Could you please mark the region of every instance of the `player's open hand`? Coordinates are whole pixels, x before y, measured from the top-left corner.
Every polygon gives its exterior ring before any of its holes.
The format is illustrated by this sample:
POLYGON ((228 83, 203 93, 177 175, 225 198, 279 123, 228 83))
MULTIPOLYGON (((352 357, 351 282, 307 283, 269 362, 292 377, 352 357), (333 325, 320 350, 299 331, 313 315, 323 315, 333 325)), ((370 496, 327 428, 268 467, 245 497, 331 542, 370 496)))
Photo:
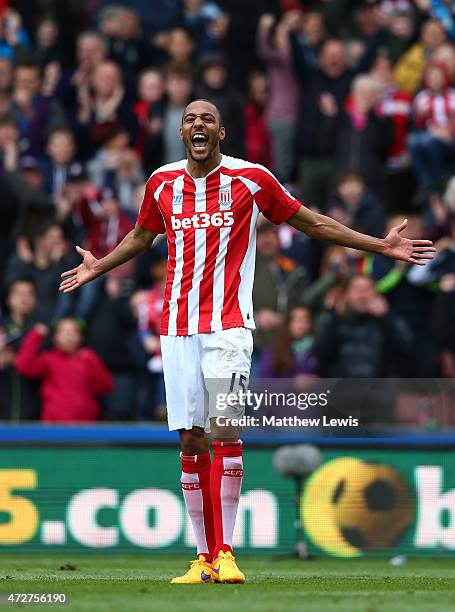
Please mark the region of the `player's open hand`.
POLYGON ((70 293, 99 276, 100 274, 96 267, 98 261, 89 250, 85 250, 78 246, 76 246, 76 250, 83 258, 82 264, 75 268, 61 273, 62 281, 58 289, 64 293, 70 293))
POLYGON ((433 242, 428 240, 416 240, 404 238, 401 234, 407 225, 407 218, 401 224, 393 228, 384 239, 385 247, 383 254, 388 257, 414 264, 421 265, 425 265, 426 261, 433 259, 435 250, 433 242))

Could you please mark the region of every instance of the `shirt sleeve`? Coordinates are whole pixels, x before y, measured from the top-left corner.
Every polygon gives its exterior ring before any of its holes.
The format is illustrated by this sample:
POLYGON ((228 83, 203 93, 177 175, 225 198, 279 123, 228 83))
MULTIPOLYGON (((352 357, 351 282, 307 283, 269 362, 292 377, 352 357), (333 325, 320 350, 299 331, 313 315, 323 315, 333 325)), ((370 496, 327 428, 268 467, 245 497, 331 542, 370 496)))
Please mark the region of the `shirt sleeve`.
POLYGON ((288 192, 271 173, 264 168, 259 171, 259 183, 260 189, 255 196, 256 203, 259 209, 269 221, 278 225, 287 220, 299 210, 301 203, 288 192))
POLYGON ((155 193, 159 186, 159 180, 156 175, 152 175, 147 183, 143 200, 139 212, 137 220, 138 225, 147 230, 158 234, 165 233, 165 224, 157 202, 155 198, 155 193))

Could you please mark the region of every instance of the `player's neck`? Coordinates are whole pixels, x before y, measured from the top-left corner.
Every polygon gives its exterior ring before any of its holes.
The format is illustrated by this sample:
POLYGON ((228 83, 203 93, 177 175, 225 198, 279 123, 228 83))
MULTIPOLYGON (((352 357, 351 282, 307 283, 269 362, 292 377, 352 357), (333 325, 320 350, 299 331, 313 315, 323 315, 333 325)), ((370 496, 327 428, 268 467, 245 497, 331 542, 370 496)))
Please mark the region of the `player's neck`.
POLYGON ((187 169, 188 173, 194 178, 204 178, 214 169, 221 164, 222 157, 220 152, 218 150, 215 154, 208 159, 201 162, 196 161, 189 157, 188 156, 187 169))

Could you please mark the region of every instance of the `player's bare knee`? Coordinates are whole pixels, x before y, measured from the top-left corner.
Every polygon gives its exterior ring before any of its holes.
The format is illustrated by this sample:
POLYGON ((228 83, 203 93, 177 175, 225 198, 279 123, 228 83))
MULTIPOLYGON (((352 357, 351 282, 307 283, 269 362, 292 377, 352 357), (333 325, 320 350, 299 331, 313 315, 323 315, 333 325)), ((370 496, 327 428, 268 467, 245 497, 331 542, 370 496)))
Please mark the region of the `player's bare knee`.
POLYGON ((194 427, 190 430, 179 430, 181 449, 184 455, 193 455, 208 452, 209 448, 209 438, 203 429, 199 427, 194 427))
POLYGON ((233 444, 237 442, 240 436, 241 427, 217 423, 216 419, 211 419, 211 428, 213 440, 222 442, 225 444, 233 444))

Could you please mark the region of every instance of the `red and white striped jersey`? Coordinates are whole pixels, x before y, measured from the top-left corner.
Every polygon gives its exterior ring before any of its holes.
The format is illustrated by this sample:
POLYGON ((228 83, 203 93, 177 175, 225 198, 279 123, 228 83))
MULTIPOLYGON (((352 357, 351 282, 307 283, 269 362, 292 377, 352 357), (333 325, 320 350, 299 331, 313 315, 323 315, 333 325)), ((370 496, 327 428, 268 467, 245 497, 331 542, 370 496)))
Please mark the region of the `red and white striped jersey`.
POLYGON ((413 104, 417 125, 422 128, 427 128, 433 125, 438 127, 449 128, 453 127, 455 119, 455 89, 451 88, 447 88, 446 90, 440 93, 434 93, 427 89, 423 90, 415 96, 413 104))
POLYGON ((190 335, 237 327, 254 328, 252 297, 256 248, 255 226, 259 211, 274 224, 282 223, 298 211, 300 203, 287 192, 267 169, 260 165, 223 155, 221 163, 204 178, 193 178, 186 169, 187 159, 158 168, 148 180, 144 198, 138 216, 138 225, 152 232, 166 233, 168 242, 168 256, 167 277, 160 331, 164 335, 190 335))

